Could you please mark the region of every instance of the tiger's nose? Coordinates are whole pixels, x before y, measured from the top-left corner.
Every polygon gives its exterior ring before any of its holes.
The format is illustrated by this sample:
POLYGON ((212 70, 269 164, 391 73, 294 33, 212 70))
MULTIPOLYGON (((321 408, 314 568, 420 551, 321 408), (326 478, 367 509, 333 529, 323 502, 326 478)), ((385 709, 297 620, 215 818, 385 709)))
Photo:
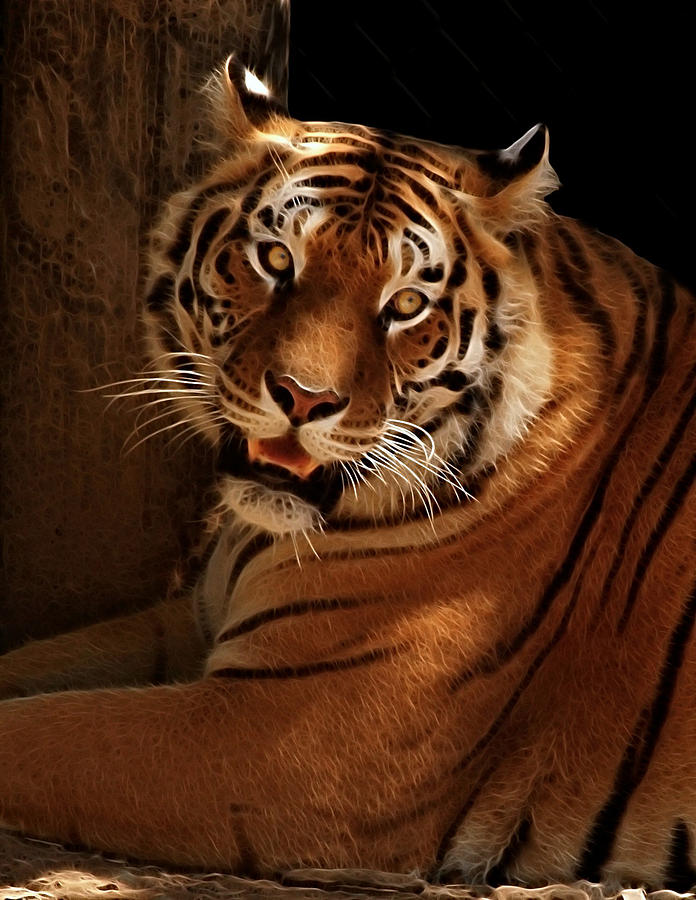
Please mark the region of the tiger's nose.
POLYGON ((348 399, 342 400, 336 392, 331 390, 316 391, 308 389, 299 384, 293 377, 285 375, 278 377, 268 370, 264 376, 266 385, 272 398, 283 411, 294 427, 298 427, 308 422, 330 416, 342 410, 347 405, 348 399))

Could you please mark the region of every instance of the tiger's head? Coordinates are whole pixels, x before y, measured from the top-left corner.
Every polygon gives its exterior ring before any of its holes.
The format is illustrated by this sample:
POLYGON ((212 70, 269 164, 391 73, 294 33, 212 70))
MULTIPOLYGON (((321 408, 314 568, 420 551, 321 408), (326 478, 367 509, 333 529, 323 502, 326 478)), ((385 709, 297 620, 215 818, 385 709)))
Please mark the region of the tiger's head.
POLYGON ((468 480, 512 450, 548 396, 551 380, 551 346, 538 314, 536 286, 514 248, 520 234, 534 229, 545 214, 544 197, 557 183, 549 163, 547 131, 538 125, 507 150, 493 153, 463 150, 354 125, 294 121, 233 57, 208 86, 220 139, 221 160, 200 184, 173 197, 153 237, 146 313, 152 354, 162 389, 176 402, 180 422, 201 431, 218 448, 222 502, 247 521, 278 534, 321 527, 326 519, 379 521, 434 513, 438 506, 465 499, 468 480))

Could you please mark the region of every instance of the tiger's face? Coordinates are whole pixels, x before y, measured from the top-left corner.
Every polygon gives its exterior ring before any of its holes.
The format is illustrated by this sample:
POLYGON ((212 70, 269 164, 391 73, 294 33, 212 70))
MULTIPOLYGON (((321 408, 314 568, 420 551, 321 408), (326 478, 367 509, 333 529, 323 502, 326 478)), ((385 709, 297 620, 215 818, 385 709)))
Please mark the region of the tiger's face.
POLYGON ((431 514, 437 506, 466 496, 465 479, 512 447, 549 393, 550 348, 535 314, 535 294, 510 250, 516 234, 543 214, 542 197, 553 184, 544 130, 534 129, 504 154, 476 154, 350 125, 297 122, 245 87, 243 71, 232 59, 212 87, 229 155, 202 184, 175 197, 154 236, 148 310, 153 357, 183 421, 206 435, 218 449, 223 502, 244 519, 276 533, 319 528, 327 517, 352 519, 431 514))

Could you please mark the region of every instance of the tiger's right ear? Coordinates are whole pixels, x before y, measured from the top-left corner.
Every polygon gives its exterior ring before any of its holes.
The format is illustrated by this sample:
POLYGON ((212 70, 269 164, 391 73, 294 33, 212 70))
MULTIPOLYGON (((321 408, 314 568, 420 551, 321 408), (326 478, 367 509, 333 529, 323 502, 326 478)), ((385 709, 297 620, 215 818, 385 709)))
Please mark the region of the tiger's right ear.
POLYGON ((284 106, 273 98, 270 89, 232 54, 222 67, 209 80, 205 87, 205 92, 211 103, 211 118, 221 144, 228 147, 245 143, 253 139, 255 133, 276 130, 281 120, 289 120, 290 116, 284 106))

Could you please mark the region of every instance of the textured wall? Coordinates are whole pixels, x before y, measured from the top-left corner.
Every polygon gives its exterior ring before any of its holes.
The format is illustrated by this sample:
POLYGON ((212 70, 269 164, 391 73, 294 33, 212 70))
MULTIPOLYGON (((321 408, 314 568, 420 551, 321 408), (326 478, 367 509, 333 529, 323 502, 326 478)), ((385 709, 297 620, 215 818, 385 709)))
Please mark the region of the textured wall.
MULTIPOLYGON (((197 90, 206 74, 236 47, 263 72, 270 55, 277 81, 287 71, 287 32, 274 0, 30 0, 8 5, 6 13, 6 78, 2 146, 6 224, 3 233, 5 320, 0 345, 2 362, 2 507, 3 603, 0 613, 0 644, 7 646, 153 600, 162 595, 170 570, 198 517, 201 493, 211 474, 211 457, 194 439, 181 446, 175 431, 164 432, 125 454, 123 447, 136 424, 137 398, 108 404, 98 386, 133 377, 143 366, 138 324, 140 249, 161 200, 202 168, 205 154, 198 143, 203 105, 197 90)), ((146 425, 136 439, 156 429, 146 425)))

